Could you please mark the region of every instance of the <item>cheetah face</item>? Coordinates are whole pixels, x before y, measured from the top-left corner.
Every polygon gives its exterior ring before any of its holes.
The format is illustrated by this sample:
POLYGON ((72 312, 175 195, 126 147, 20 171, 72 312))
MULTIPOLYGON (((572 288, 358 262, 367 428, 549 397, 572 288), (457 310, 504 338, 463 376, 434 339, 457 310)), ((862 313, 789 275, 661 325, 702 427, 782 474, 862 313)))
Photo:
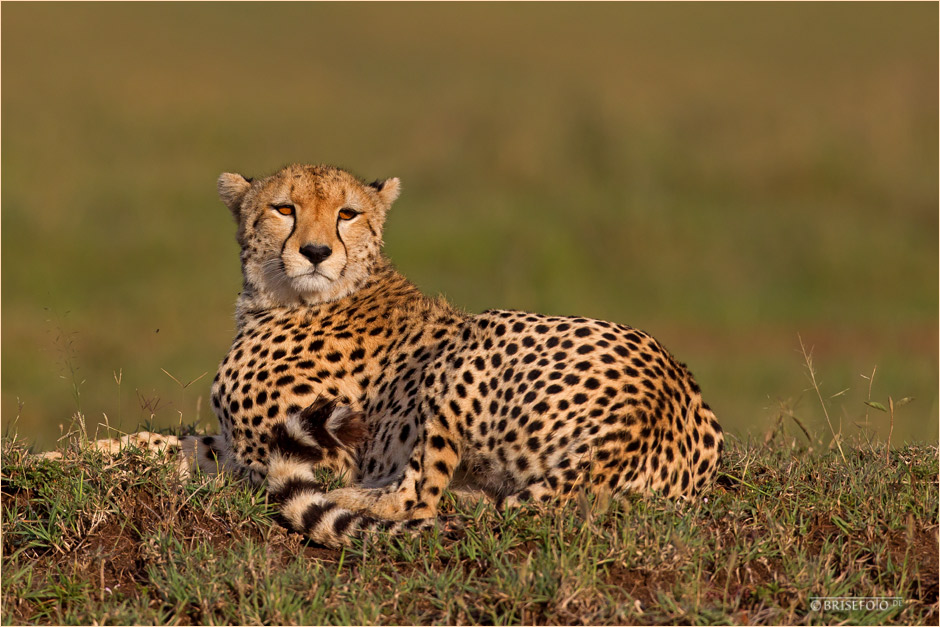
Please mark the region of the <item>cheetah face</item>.
POLYGON ((265 299, 265 305, 315 304, 339 299, 356 290, 369 275, 380 253, 382 229, 386 212, 399 193, 399 180, 395 179, 366 184, 347 172, 328 166, 291 165, 264 179, 253 181, 238 174, 221 174, 218 183, 220 197, 236 217, 246 291, 265 299))

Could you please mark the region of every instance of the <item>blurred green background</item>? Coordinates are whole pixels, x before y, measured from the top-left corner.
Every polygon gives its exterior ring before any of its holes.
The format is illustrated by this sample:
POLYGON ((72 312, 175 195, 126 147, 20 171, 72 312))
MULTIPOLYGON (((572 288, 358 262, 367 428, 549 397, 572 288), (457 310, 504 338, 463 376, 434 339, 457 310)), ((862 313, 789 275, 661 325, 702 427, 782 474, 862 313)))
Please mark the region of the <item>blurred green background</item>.
POLYGON ((889 419, 863 402, 915 397, 897 411, 892 442, 938 439, 938 7, 935 3, 887 4, 137 4, 2 4, 2 424, 47 449, 75 412, 129 431, 141 423, 215 425, 206 401, 209 383, 233 336, 232 310, 241 283, 233 221, 215 195, 215 179, 222 170, 262 176, 291 161, 334 163, 370 179, 398 175, 405 191, 389 216, 385 249, 401 270, 430 294, 440 293, 470 311, 501 307, 604 318, 644 328, 691 366, 725 428, 740 435, 763 436, 783 411, 797 416, 815 437, 829 439, 829 428, 807 374, 799 338, 810 348, 834 431, 887 438, 889 419))

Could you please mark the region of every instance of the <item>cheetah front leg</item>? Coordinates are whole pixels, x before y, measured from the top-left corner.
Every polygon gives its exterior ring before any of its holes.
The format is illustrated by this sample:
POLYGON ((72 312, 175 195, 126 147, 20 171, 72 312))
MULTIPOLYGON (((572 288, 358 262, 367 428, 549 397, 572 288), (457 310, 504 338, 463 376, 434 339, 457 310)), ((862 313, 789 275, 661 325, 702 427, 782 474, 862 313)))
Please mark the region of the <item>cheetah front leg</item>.
MULTIPOLYGON (((141 431, 116 438, 100 439, 89 443, 90 448, 97 450, 107 455, 115 455, 125 448, 132 447, 158 454, 162 453, 179 451, 181 447, 181 439, 171 435, 163 435, 145 431, 141 431)), ((60 451, 49 451, 39 455, 45 459, 61 459, 64 454, 60 451)))
POLYGON ((431 518, 436 516, 441 497, 452 479, 460 458, 458 442, 448 420, 444 416, 437 414, 429 418, 426 410, 421 410, 421 417, 426 426, 423 435, 416 444, 402 478, 398 483, 382 488, 343 488, 326 493, 328 500, 340 507, 365 512, 373 516, 389 520, 402 520, 431 518))
MULTIPOLYGON (((197 467, 203 474, 214 476, 224 472, 239 475, 244 474, 242 468, 236 462, 228 444, 222 436, 183 436, 163 435, 144 430, 115 438, 101 439, 89 443, 90 447, 110 457, 117 455, 126 448, 135 448, 156 455, 167 455, 175 462, 177 472, 182 479, 190 476, 197 467)), ((62 451, 50 451, 40 454, 42 458, 56 460, 63 459, 62 451)), ((249 479, 255 483, 259 480, 251 475, 249 479)))

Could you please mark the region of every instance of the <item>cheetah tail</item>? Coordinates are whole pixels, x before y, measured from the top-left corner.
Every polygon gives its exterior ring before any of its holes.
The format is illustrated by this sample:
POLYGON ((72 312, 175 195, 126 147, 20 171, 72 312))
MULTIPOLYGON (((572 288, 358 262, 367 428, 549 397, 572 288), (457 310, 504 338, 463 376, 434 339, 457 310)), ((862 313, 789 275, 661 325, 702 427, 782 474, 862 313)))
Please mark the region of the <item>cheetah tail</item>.
POLYGON ((282 523, 292 530, 301 533, 315 542, 332 547, 348 546, 377 532, 393 534, 416 532, 434 526, 436 521, 432 519, 398 522, 374 518, 364 513, 347 510, 331 502, 322 485, 315 478, 314 471, 317 467, 326 466, 341 471, 354 468, 353 457, 355 446, 368 435, 361 414, 334 401, 319 400, 272 429, 271 455, 268 467, 268 487, 270 500, 277 504, 282 523))
POLYGON ((338 506, 330 501, 326 493, 300 480, 295 480, 270 492, 272 499, 279 503, 279 512, 282 524, 320 544, 335 548, 350 546, 379 532, 383 532, 393 536, 419 532, 436 526, 435 519, 422 519, 399 522, 375 518, 361 512, 354 512, 338 506))

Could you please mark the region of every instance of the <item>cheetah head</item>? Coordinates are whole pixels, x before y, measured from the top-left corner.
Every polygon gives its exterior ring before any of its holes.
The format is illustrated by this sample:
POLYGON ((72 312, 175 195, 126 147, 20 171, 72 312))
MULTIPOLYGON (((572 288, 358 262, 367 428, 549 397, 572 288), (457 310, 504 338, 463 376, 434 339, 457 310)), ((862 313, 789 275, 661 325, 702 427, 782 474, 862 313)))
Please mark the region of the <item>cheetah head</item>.
POLYGON ((290 165, 265 178, 253 180, 238 174, 224 173, 218 179, 219 196, 236 218, 245 286, 245 295, 263 307, 330 302, 354 292, 369 276, 380 255, 385 214, 399 194, 399 180, 395 178, 367 184, 346 171, 328 166, 290 165))

